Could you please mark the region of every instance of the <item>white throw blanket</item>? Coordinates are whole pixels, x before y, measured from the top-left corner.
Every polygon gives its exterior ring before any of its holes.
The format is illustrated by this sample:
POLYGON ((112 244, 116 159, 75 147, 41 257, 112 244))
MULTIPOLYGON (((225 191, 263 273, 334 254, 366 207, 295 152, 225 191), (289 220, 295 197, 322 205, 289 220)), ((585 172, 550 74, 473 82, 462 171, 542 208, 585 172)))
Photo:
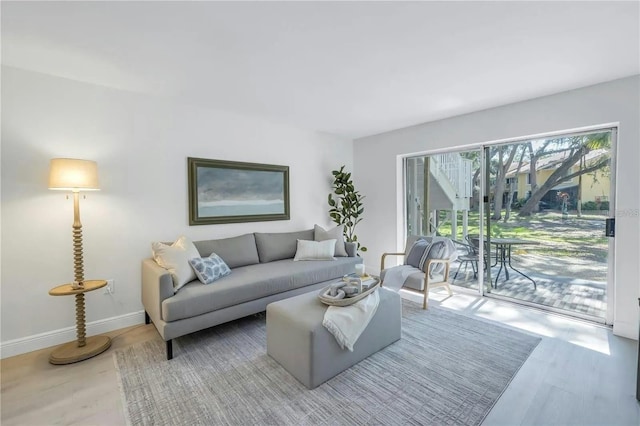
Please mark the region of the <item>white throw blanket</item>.
POLYGON ((352 305, 342 307, 334 306, 329 306, 324 316, 323 325, 328 331, 334 335, 339 345, 342 349, 346 348, 353 353, 353 347, 356 342, 369 323, 376 311, 379 304, 379 298, 378 289, 368 296, 352 305))
POLYGON ((410 265, 400 265, 388 269, 384 276, 384 280, 383 284, 385 288, 390 289, 395 291, 399 291, 408 277, 409 276, 419 271, 418 269, 410 265))

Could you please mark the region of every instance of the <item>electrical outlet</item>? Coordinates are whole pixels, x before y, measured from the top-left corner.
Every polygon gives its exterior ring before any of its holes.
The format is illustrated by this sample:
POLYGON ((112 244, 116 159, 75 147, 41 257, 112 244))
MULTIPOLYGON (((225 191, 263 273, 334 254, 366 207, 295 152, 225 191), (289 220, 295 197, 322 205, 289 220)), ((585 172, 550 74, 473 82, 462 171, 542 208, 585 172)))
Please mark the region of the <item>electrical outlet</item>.
POLYGON ((111 280, 107 280, 107 284, 104 288, 104 293, 105 295, 112 294, 115 292, 115 280, 113 279, 109 279, 111 280))

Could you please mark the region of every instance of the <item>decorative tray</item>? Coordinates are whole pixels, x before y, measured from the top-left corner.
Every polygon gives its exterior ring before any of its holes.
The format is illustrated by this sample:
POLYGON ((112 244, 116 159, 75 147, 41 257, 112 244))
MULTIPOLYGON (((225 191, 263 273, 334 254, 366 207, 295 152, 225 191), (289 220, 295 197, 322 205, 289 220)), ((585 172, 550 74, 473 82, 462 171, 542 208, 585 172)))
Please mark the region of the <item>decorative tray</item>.
POLYGON ((369 276, 368 280, 374 280, 370 284, 366 290, 354 296, 350 297, 346 297, 342 299, 336 299, 323 297, 323 294, 333 285, 335 285, 335 283, 324 288, 319 292, 318 297, 320 301, 324 304, 331 306, 337 306, 342 307, 351 305, 363 299, 378 289, 380 281, 378 278, 369 276))
POLYGON ((343 281, 348 282, 352 279, 355 278, 359 278, 363 280, 361 281, 375 280, 376 278, 370 275, 365 273, 365 274, 361 276, 354 274, 356 273, 353 273, 345 275, 342 278, 343 281))

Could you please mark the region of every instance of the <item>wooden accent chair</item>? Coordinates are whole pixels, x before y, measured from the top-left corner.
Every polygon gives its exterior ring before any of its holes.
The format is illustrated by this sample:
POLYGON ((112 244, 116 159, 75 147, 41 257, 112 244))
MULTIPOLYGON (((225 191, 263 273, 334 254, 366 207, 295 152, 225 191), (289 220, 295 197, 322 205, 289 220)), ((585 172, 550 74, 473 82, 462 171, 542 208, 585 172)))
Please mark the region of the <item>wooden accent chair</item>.
POLYGON ((453 243, 450 239, 444 237, 408 236, 406 246, 404 252, 387 252, 382 254, 380 271, 381 286, 385 284, 385 279, 389 280, 388 287, 395 289, 405 288, 417 291, 423 294, 423 309, 428 309, 428 292, 432 289, 438 287, 445 287, 451 297, 452 293, 448 280, 449 280, 450 263, 457 259, 457 250, 453 243), (385 261, 387 256, 404 256, 406 259, 414 243, 419 239, 423 239, 430 243, 435 243, 439 241, 443 241, 446 248, 444 255, 440 258, 426 258, 422 269, 409 265, 401 265, 385 268, 385 261), (435 265, 442 265, 445 267, 437 268, 435 265), (441 269, 435 273, 434 269, 441 269))

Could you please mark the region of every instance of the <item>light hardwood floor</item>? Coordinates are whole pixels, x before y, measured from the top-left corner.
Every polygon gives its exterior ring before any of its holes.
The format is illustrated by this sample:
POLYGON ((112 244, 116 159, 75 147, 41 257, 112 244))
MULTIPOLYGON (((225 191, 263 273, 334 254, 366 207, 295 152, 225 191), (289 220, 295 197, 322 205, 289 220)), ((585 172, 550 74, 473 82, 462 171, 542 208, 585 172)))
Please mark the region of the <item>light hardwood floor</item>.
MULTIPOLYGON (((574 320, 495 300, 483 298, 457 291, 451 298, 444 293, 432 293, 430 306, 439 305, 467 315, 499 322, 543 337, 542 341, 528 359, 485 420, 484 425, 640 425, 640 404, 635 398, 635 387, 637 342, 614 336, 608 328, 574 320)), ((64 366, 55 366, 48 363, 49 348, 1 360, 1 425, 118 425, 126 423, 112 355, 113 351, 148 339, 160 339, 152 325, 140 325, 108 333, 113 339, 112 348, 97 357, 75 364, 64 366)), ((403 292, 403 296, 420 302, 419 297, 403 292)))

